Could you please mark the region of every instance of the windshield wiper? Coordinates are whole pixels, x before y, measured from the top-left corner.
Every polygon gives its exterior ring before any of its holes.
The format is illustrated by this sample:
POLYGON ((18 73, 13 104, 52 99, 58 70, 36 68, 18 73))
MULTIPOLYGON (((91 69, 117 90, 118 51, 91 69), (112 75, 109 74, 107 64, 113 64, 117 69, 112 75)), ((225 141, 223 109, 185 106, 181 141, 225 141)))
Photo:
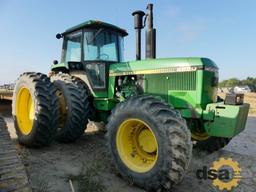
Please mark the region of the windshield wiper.
POLYGON ((86 39, 88 43, 88 44, 92 42, 93 40, 94 42, 94 39, 105 29, 101 28, 100 28, 90 40, 89 42, 87 39, 86 37, 86 39))

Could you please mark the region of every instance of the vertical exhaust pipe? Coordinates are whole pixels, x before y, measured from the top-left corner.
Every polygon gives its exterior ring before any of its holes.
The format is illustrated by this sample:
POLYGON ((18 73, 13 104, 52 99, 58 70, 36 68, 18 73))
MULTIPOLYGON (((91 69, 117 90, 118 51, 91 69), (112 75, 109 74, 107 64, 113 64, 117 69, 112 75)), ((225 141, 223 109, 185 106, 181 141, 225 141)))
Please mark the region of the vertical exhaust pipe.
POLYGON ((153 4, 148 4, 147 7, 147 12, 148 10, 147 16, 147 20, 148 28, 146 32, 146 58, 150 58, 152 59, 156 58, 156 30, 157 29, 153 28, 153 4))
POLYGON ((136 11, 131 14, 134 16, 134 28, 136 31, 136 60, 141 60, 141 30, 143 27, 143 18, 145 14, 143 11, 136 11))

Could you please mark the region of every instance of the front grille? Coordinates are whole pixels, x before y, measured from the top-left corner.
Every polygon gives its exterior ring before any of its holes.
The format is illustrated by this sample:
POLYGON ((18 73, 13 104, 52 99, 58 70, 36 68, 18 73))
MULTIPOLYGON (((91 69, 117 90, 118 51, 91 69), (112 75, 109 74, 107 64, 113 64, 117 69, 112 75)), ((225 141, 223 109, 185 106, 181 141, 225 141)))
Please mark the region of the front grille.
POLYGON ((167 85, 168 90, 174 90, 189 91, 196 90, 196 71, 191 71, 193 72, 181 72, 168 74, 168 78, 167 85))
POLYGON ((147 87, 146 89, 148 93, 158 94, 165 95, 167 94, 167 91, 195 91, 196 89, 196 71, 191 71, 193 72, 179 72, 166 74, 162 74, 146 75, 146 81, 147 87))

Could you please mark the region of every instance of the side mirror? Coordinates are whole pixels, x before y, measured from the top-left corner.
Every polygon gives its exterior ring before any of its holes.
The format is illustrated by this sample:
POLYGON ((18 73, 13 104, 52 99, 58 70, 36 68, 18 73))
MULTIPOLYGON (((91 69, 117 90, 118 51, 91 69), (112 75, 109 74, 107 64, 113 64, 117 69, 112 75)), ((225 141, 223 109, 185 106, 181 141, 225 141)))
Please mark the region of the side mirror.
POLYGON ((63 37, 61 33, 60 35, 59 32, 56 36, 57 39, 59 39, 63 37))
POLYGON ((59 61, 55 60, 53 62, 54 65, 58 64, 58 62, 59 61))

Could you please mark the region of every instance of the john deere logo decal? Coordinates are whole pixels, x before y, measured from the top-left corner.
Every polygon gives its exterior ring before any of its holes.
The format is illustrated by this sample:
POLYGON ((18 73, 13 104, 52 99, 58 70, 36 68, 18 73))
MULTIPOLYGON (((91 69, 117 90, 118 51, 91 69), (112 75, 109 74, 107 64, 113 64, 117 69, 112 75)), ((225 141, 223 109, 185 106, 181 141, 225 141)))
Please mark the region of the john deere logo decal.
POLYGON ((237 161, 233 161, 232 158, 221 158, 217 161, 214 161, 211 168, 209 169, 208 170, 207 166, 203 166, 203 168, 196 171, 196 175, 198 179, 204 179, 204 180, 208 179, 212 180, 212 184, 217 187, 221 190, 228 190, 228 191, 232 189, 232 187, 236 187, 241 179, 241 171, 242 171, 237 161))

